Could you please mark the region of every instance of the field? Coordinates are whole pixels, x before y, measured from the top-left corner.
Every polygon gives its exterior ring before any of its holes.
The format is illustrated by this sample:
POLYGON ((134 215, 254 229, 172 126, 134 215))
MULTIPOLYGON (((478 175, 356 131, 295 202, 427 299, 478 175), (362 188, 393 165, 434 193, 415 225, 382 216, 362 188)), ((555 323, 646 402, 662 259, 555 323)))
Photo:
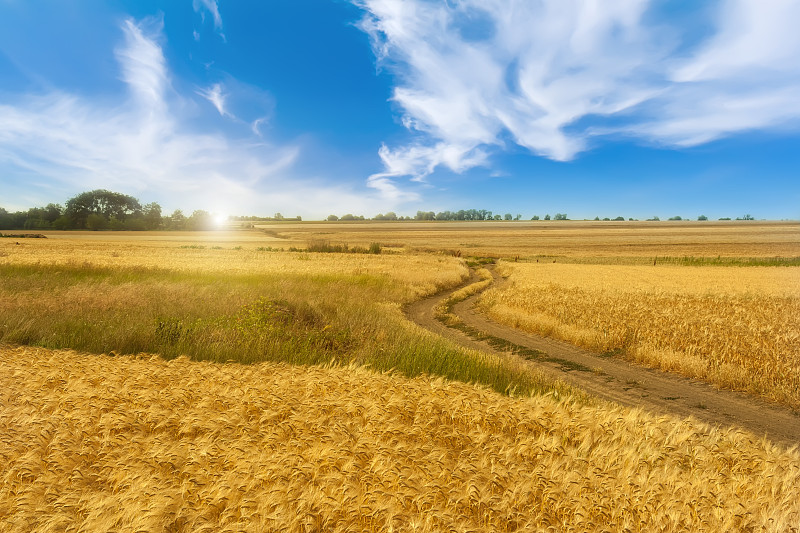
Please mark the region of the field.
POLYGON ((495 320, 539 334, 556 337, 597 352, 623 356, 644 364, 707 381, 724 388, 745 391, 800 410, 800 269, 796 267, 724 267, 600 265, 504 262, 498 271, 508 276, 509 283, 503 288, 490 289, 481 297, 480 306, 495 320))
POLYGON ((464 349, 407 321, 401 310, 407 303, 466 281, 473 255, 503 258, 495 268, 509 280, 484 294, 482 306, 496 318, 524 328, 551 327, 545 332, 605 352, 663 366, 796 407, 798 396, 798 326, 800 231, 793 223, 562 223, 276 224, 257 230, 198 233, 49 233, 47 239, 0 240, 0 465, 0 531, 513 531, 517 530, 610 531, 800 531, 800 451, 734 428, 711 428, 690 418, 663 417, 603 402, 546 377, 519 359, 464 349), (366 249, 380 242, 381 255, 306 252, 301 249, 321 240, 366 249))
POLYGON ((519 371, 519 364, 476 352, 465 352, 419 330, 403 318, 401 305, 459 282, 468 275, 463 262, 449 256, 407 255, 329 254, 265 251, 249 234, 216 232, 203 235, 205 244, 175 240, 175 236, 156 234, 54 234, 48 239, 32 239, 19 245, 0 241, 8 255, 0 258, 0 273, 5 281, 0 288, 0 342, 84 350, 99 353, 157 353, 168 358, 186 355, 198 360, 256 362, 268 360, 304 364, 356 362, 380 370, 396 370, 411 376, 425 372, 488 385, 501 392, 509 388, 531 391, 541 387, 551 390, 535 373, 519 371))
POLYGON ((373 242, 380 242, 393 250, 461 253, 463 257, 472 256, 507 258, 544 258, 573 261, 651 264, 656 257, 679 259, 687 257, 727 260, 742 258, 773 259, 777 257, 800 257, 800 228, 795 222, 690 222, 686 221, 664 222, 595 222, 565 221, 551 222, 401 222, 269 224, 262 227, 276 246, 305 246, 310 240, 326 240, 364 247, 373 242))
POLYGON ((6 531, 517 531, 553 529, 560 531, 790 531, 800 523, 800 454, 775 448, 767 442, 741 432, 710 430, 697 424, 614 407, 588 407, 544 397, 506 398, 483 388, 429 378, 408 379, 355 367, 305 368, 269 362, 249 366, 196 363, 182 357, 169 362, 157 357, 114 357, 16 347, 0 351, 4 371, 0 377, 0 455, 5 465, 0 486, 0 529, 6 531))

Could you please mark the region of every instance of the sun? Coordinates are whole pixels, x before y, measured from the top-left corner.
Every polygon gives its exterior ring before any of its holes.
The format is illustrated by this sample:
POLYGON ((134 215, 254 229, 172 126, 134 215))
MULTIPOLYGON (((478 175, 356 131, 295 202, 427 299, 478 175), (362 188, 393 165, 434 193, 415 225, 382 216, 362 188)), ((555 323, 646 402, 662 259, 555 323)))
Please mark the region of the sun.
POLYGON ((223 212, 215 212, 213 215, 213 219, 215 226, 219 227, 223 227, 228 221, 229 216, 223 212))

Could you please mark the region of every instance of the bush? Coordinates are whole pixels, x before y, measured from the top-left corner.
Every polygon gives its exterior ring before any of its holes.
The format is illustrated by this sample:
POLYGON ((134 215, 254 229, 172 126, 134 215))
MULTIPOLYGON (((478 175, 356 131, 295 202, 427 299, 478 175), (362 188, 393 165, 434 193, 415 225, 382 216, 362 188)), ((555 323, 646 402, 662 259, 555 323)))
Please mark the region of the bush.
POLYGON ((313 240, 308 242, 307 250, 308 252, 327 253, 345 253, 349 251, 349 248, 347 244, 332 245, 328 240, 313 240))
POLYGON ((53 228, 57 230, 66 230, 71 228, 71 220, 66 216, 61 216, 53 222, 53 228))
POLYGON ((86 224, 86 228, 94 231, 106 229, 108 225, 108 221, 101 215, 94 213, 87 215, 86 224))

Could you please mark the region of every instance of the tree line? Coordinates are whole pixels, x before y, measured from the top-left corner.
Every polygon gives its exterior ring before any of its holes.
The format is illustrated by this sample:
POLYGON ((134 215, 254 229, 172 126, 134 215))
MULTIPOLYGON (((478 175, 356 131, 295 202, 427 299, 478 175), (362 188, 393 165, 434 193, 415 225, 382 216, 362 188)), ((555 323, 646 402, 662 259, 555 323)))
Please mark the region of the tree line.
MULTIPOLYGON (((188 217, 179 209, 168 215, 163 215, 161 206, 155 202, 142 205, 139 200, 131 196, 102 189, 82 193, 68 200, 65 205, 51 203, 43 207, 35 207, 25 211, 9 212, 0 206, 0 230, 41 230, 45 229, 68 230, 210 230, 216 227, 213 216, 205 210, 195 210, 188 217)), ((521 220, 521 215, 508 213, 501 215, 485 209, 469 209, 454 211, 417 211, 416 216, 399 216, 394 212, 381 213, 370 219, 378 221, 403 221, 407 220, 428 221, 488 221, 495 220, 516 221, 521 220)), ((245 223, 263 221, 302 221, 301 217, 287 218, 277 212, 273 217, 257 217, 237 216, 229 219, 245 223)), ((363 216, 349 213, 341 216, 329 215, 326 221, 363 221, 368 219, 363 216)), ((542 220, 568 220, 567 214, 557 212, 552 218, 548 213, 542 220)), ((748 214, 735 220, 755 220, 748 214)), ((611 219, 605 218, 601 220, 623 221, 624 216, 611 219)), ((668 220, 686 220, 676 215, 668 220)), ((706 216, 700 215, 697 220, 708 220, 706 216)), ((541 218, 537 215, 530 219, 536 221, 541 218)), ((658 216, 646 220, 659 221, 658 216)))
POLYGON ((66 230, 131 230, 138 231, 163 229, 168 230, 211 230, 215 225, 211 214, 202 210, 196 210, 188 217, 180 209, 176 210, 170 215, 164 216, 160 205, 155 202, 142 205, 139 200, 131 196, 102 189, 82 193, 68 200, 65 205, 51 203, 44 207, 35 207, 25 211, 9 212, 0 206, 0 229, 14 229, 37 230, 47 229, 66 230))
MULTIPOLYGON (((431 211, 417 211, 416 216, 398 216, 395 212, 382 213, 375 216, 370 220, 383 221, 402 221, 406 220, 429 221, 439 220, 450 221, 487 221, 494 220, 517 221, 521 220, 522 215, 518 214, 515 216, 509 213, 503 215, 495 214, 491 211, 482 209, 468 209, 470 210, 448 211, 437 212, 431 211)), ((334 214, 327 216, 327 221, 346 221, 367 220, 363 215, 357 215, 347 214, 340 217, 334 214)), ((567 215, 559 213, 555 215, 555 220, 567 220, 567 215)), ((548 220, 552 219, 549 214, 543 219, 548 220)), ((539 216, 535 216, 530 220, 539 220, 539 216)))

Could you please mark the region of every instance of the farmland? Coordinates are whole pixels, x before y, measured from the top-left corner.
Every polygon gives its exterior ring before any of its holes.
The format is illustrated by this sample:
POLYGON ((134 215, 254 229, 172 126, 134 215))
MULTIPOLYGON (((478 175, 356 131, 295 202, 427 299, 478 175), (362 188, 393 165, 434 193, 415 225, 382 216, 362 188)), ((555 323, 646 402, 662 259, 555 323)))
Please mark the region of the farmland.
POLYGON ((479 531, 516 531, 553 527, 561 531, 685 530, 708 531, 761 529, 787 532, 800 521, 796 490, 800 482, 800 457, 740 431, 712 430, 693 422, 654 417, 639 411, 610 406, 591 408, 545 397, 508 398, 482 388, 436 379, 377 374, 358 367, 306 368, 271 362, 246 366, 144 357, 114 357, 17 347, 0 351, 4 371, 0 380, 0 452, 6 464, 0 486, 0 529, 7 531, 388 531, 438 531, 449 529, 479 531))
POLYGON ((704 380, 724 388, 749 392, 800 410, 800 292, 800 269, 775 267, 704 267, 559 264, 545 263, 506 263, 498 271, 508 276, 509 283, 502 289, 491 289, 483 295, 480 305, 493 319, 539 334, 559 338, 602 354, 613 353, 640 363, 704 380))
POLYGON ((464 256, 482 256, 502 258, 552 259, 594 263, 601 262, 651 264, 656 257, 678 259, 690 257, 731 261, 738 258, 800 257, 800 230, 794 222, 626 222, 538 221, 534 222, 500 222, 344 223, 267 224, 264 228, 277 246, 304 246, 309 240, 320 239, 365 246, 372 242, 380 242, 392 249, 438 252, 443 250, 460 253, 464 256))
POLYGON ((498 321, 568 340, 593 350, 680 372, 792 407, 797 403, 797 322, 800 231, 791 223, 637 223, 561 223, 275 224, 260 229, 189 233, 47 233, 48 239, 0 240, 0 464, 0 531, 345 531, 538 530, 790 530, 800 528, 800 453, 747 431, 610 404, 550 378, 517 357, 463 348, 405 320, 404 305, 466 282, 474 256, 500 258, 495 271, 508 279, 480 295, 480 308, 498 321), (382 254, 315 253, 302 250, 320 240, 365 249, 380 242, 382 254))
POLYGON ((517 364, 482 353, 461 351, 421 332, 402 318, 401 305, 459 282, 468 274, 463 262, 451 257, 410 255, 405 256, 266 252, 249 239, 221 242, 225 238, 241 238, 239 234, 211 233, 208 245, 182 242, 160 235, 85 234, 68 238, 34 239, 21 245, 7 244, 8 254, 0 267, 5 282, 0 289, 0 342, 118 353, 156 352, 168 358, 186 355, 199 360, 250 362, 273 360, 304 364, 356 362, 380 370, 396 369, 412 376, 423 372, 487 384, 502 392, 507 388, 535 389, 541 386, 539 377, 528 371, 520 372, 517 364))

